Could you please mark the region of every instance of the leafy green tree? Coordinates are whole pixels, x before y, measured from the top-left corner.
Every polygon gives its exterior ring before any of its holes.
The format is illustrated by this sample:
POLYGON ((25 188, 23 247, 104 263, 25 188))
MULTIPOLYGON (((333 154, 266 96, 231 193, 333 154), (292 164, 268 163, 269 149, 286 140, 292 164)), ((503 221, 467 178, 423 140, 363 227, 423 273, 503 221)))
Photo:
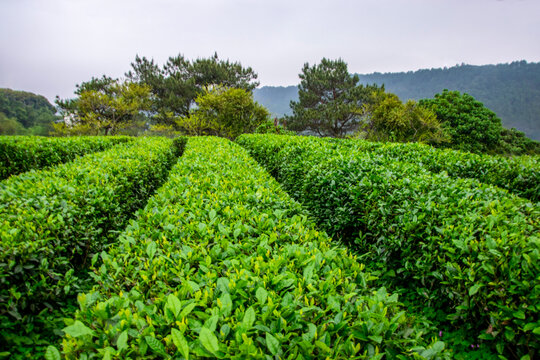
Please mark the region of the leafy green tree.
POLYGON ((483 152, 496 152, 500 144, 502 128, 501 121, 494 112, 485 107, 482 103, 476 100, 470 95, 456 91, 450 91, 446 89, 440 94, 436 94, 434 99, 423 99, 419 101, 420 105, 430 109, 434 112, 444 128, 450 136, 450 147, 460 150, 474 152, 478 153, 483 152))
POLYGON ((209 134, 225 137, 233 139, 244 133, 251 133, 260 125, 269 119, 269 113, 265 108, 254 101, 251 93, 244 89, 218 87, 206 90, 196 98, 196 107, 192 112, 189 118, 180 118, 179 123, 180 126, 186 128, 188 133, 196 135, 209 134))
POLYGON ((250 92, 258 86, 257 75, 250 67, 245 68, 239 63, 219 59, 217 53, 208 59, 202 58, 191 61, 180 55, 171 58, 161 67, 152 60, 142 57, 136 56, 135 62, 131 64, 132 70, 126 73, 127 78, 138 83, 148 85, 151 89, 154 99, 151 110, 156 122, 163 124, 174 125, 180 116, 187 119, 197 96, 204 92, 206 87, 221 86, 239 88, 250 92))
POLYGON ((133 126, 135 121, 139 120, 140 113, 150 109, 150 88, 145 85, 111 79, 104 76, 102 79, 94 79, 77 87, 76 93, 78 97, 73 99, 61 100, 57 98, 57 102, 65 119, 64 123, 56 126, 57 133, 82 133, 112 135, 124 128, 133 126))
POLYGON ((395 94, 378 91, 373 94, 375 99, 373 104, 366 107, 365 115, 364 121, 361 126, 361 136, 371 140, 380 141, 414 142, 437 143, 448 141, 448 136, 437 119, 435 113, 430 110, 418 105, 414 100, 409 100, 404 105, 395 94))
POLYGON ((377 85, 368 86, 358 85, 358 75, 351 76, 344 61, 340 59, 334 60, 323 58, 320 64, 310 67, 308 63, 304 64, 302 72, 299 76, 301 80, 298 91, 299 100, 289 102, 294 115, 287 118, 289 129, 300 131, 307 130, 322 136, 343 137, 352 131, 356 130, 362 118, 363 108, 370 101, 372 92, 378 89, 377 85))

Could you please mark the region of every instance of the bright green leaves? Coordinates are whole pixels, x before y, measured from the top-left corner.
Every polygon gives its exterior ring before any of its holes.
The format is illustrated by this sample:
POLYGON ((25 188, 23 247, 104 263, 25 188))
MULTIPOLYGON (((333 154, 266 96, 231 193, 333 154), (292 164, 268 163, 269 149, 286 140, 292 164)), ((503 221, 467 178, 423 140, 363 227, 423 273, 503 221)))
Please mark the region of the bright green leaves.
POLYGON ((256 317, 255 310, 252 308, 254 307, 249 307, 244 314, 243 321, 242 319, 242 324, 246 330, 250 330, 254 323, 255 323, 256 317))
MULTIPOLYGON (((191 138, 183 157, 171 172, 169 183, 160 189, 102 258, 97 279, 103 285, 95 288, 102 296, 91 305, 87 304, 77 315, 77 320, 98 322, 114 320, 115 327, 96 327, 95 332, 102 338, 109 337, 125 357, 164 357, 162 345, 171 357, 196 358, 233 358, 289 357, 308 358, 315 354, 340 354, 344 357, 351 357, 374 343, 384 355, 408 354, 411 346, 424 343, 417 328, 412 327, 405 332, 391 319, 402 310, 395 298, 370 286, 372 276, 363 272, 363 266, 342 247, 332 243, 326 234, 317 230, 300 205, 292 200, 241 148, 224 139, 208 138, 191 138), (367 336, 382 336, 380 345, 367 336), (126 330, 127 334, 125 349, 122 334, 126 330), (324 346, 333 350, 323 352, 324 346), (354 339, 360 333, 362 340, 354 339), (315 340, 324 345, 315 346, 315 340)), ((103 350, 82 337, 76 342, 67 343, 65 353, 69 356, 93 356, 103 350)), ((412 320, 403 315, 403 324, 412 320)))
POLYGON ((166 351, 164 345, 158 340, 155 337, 151 336, 145 336, 145 340, 148 345, 153 352, 159 355, 167 357, 166 351))
POLYGON ((59 352, 56 347, 55 347, 51 345, 47 347, 45 354, 45 359, 48 360, 61 360, 61 356, 59 352))
POLYGON ((172 328, 171 333, 171 337, 172 335, 173 342, 184 358, 187 360, 189 359, 189 345, 188 343, 181 332, 174 328, 172 328))
MULTIPOLYGON (((522 195, 524 188, 539 195, 538 161, 534 159, 509 159, 469 154, 448 150, 439 150, 422 144, 388 144, 309 137, 290 137, 266 135, 242 135, 237 140, 282 183, 283 188, 304 205, 330 235, 354 246, 377 277, 363 276, 358 281, 374 280, 390 288, 398 287, 408 302, 428 307, 429 319, 435 323, 451 321, 453 326, 470 329, 468 337, 486 335, 486 324, 491 324, 501 335, 483 337, 493 342, 484 346, 512 357, 505 349, 518 348, 519 355, 528 352, 525 339, 530 339, 532 329, 526 328, 526 319, 536 316, 540 288, 534 287, 540 271, 537 242, 540 229, 540 208, 503 190, 467 178, 498 185, 522 195)), ((318 269, 306 261, 303 273, 304 285, 317 279, 318 269)), ((340 296, 328 295, 327 308, 336 313, 343 312, 340 296)), ((387 341, 380 333, 362 334, 362 340, 367 339, 377 344, 387 341)), ((336 317, 337 327, 343 320, 336 317)))
POLYGON ((266 345, 271 354, 275 356, 276 355, 281 351, 281 349, 279 341, 272 335, 270 333, 266 333, 266 345))
POLYGON ((153 241, 151 241, 148 245, 146 249, 146 253, 151 260, 154 256, 157 250, 157 244, 153 241))
POLYGON ((119 336, 117 340, 117 347, 118 351, 123 351, 121 350, 127 349, 128 345, 127 343, 128 339, 128 331, 126 330, 127 331, 123 331, 119 336))
POLYGON ((66 327, 62 330, 67 334, 73 337, 78 337, 88 335, 94 335, 94 332, 80 321, 78 321, 78 320, 74 322, 74 324, 66 327))
POLYGON ((15 137, 0 137, 0 181, 10 176, 22 173, 31 170, 35 170, 49 166, 73 160, 78 156, 98 151, 102 151, 116 144, 126 142, 132 139, 128 137, 118 136, 105 137, 101 136, 67 137, 62 137, 58 138, 52 137, 22 136, 15 137))
MULTIPOLYGON (((118 142, 123 142, 107 150, 75 158, 72 162, 12 177, 2 182, 0 201, 3 205, 0 211, 0 271, 3 284, 0 290, 0 298, 7 299, 5 308, 16 314, 22 314, 23 319, 19 319, 20 324, 15 325, 5 311, 0 310, 0 322, 7 328, 12 327, 14 333, 20 330, 19 336, 42 338, 39 329, 46 329, 43 337, 51 336, 49 328, 38 325, 45 320, 37 315, 48 306, 58 309, 65 307, 67 299, 75 299, 77 291, 88 286, 87 267, 97 264, 98 256, 105 244, 116 243, 118 231, 123 230, 136 210, 143 207, 151 193, 167 178, 170 167, 176 160, 181 145, 177 139, 149 138, 113 138, 106 141, 100 140, 104 148, 118 142)), ((103 261, 108 263, 95 270, 94 276, 106 276, 103 282, 109 282, 123 270, 122 263, 110 257, 103 261)), ((89 147, 81 146, 78 153, 91 152, 91 144, 99 144, 99 139, 71 138, 64 141, 66 152, 71 152, 71 145, 88 141, 89 147)), ((82 311, 87 311, 94 298, 88 294, 77 297, 82 311)), ((147 256, 157 256, 158 245, 149 245, 147 256)), ((55 142, 35 141, 44 146, 55 142)), ((155 274, 150 274, 150 278, 137 280, 148 282, 155 274)), ((18 351, 19 346, 13 345, 13 351, 18 351)), ((68 327, 67 333, 77 330, 68 327)), ((61 152, 61 147, 50 146, 61 152)), ((41 346, 42 340, 36 342, 36 346, 41 346)))
POLYGON ((221 303, 221 310, 220 312, 222 317, 229 317, 231 314, 233 307, 233 302, 229 293, 225 293, 219 298, 219 302, 221 303))
POLYGON ((479 284, 474 284, 476 285, 471 286, 469 290, 469 296, 472 296, 476 294, 481 287, 483 285, 479 284))
POLYGON ((259 287, 256 292, 256 297, 260 304, 263 305, 266 303, 266 300, 268 296, 268 292, 264 289, 265 288, 259 287))
POLYGON ((219 350, 219 345, 217 337, 214 335, 213 331, 210 330, 205 327, 202 327, 200 331, 199 338, 200 343, 202 344, 204 348, 214 355, 216 355, 219 350))
POLYGON ((176 319, 182 309, 182 308, 180 300, 173 294, 169 294, 168 298, 167 296, 167 301, 166 310, 170 310, 176 319))

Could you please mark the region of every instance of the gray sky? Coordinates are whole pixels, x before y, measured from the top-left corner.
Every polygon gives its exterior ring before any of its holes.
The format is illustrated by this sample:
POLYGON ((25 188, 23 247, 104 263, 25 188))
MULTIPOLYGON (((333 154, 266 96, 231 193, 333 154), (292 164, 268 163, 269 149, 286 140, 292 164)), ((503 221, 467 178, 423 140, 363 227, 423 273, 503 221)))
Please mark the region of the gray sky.
POLYGON ((298 74, 305 62, 316 63, 323 57, 334 59, 340 57, 348 63, 350 71, 360 73, 405 71, 426 68, 450 66, 460 63, 476 64, 503 63, 522 59, 532 62, 540 62, 540 0, 264 0, 0 0, 0 86, 43 94, 52 101, 56 95, 71 97, 76 84, 104 74, 119 78, 128 70, 136 54, 154 59, 161 64, 169 57, 181 53, 188 58, 207 57, 217 51, 219 56, 250 66, 258 73, 261 85, 290 85, 298 83, 298 74))

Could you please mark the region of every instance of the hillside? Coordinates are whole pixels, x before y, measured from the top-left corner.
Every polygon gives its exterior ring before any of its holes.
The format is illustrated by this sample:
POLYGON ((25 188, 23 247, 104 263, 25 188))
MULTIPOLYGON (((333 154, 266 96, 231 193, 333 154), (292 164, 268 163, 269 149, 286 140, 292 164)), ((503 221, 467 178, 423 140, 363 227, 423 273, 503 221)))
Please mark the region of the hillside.
POLYGON ((0 89, 0 134, 7 135, 47 135, 51 125, 57 118, 55 115, 56 109, 45 97, 28 92, 8 89, 0 89))
MULTIPOLYGON (((529 63, 523 61, 506 64, 477 66, 464 64, 449 68, 439 69, 427 69, 397 73, 378 73, 359 75, 361 83, 368 84, 375 83, 380 85, 384 84, 387 90, 396 94, 403 100, 412 99, 430 98, 444 89, 455 90, 468 93, 483 103, 500 117, 506 128, 515 128, 524 132, 529 137, 536 140, 540 140, 540 63, 529 63)), ((279 116, 290 113, 289 102, 296 99, 296 86, 287 87, 263 87, 254 91, 254 98, 269 109, 274 115, 279 116)))

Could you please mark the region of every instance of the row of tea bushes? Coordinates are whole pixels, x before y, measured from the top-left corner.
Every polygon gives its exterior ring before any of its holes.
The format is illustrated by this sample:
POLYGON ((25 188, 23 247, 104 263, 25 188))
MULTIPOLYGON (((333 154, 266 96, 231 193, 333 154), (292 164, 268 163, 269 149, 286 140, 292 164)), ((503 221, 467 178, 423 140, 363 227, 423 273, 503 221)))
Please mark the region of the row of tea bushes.
POLYGON ((325 230, 355 247, 372 270, 380 272, 380 280, 392 289, 403 289, 406 298, 432 312, 430 316, 442 326, 448 321, 474 344, 479 342, 505 356, 512 357, 536 354, 540 347, 540 285, 538 280, 540 272, 540 207, 501 190, 470 179, 453 179, 445 173, 433 174, 419 165, 399 161, 380 154, 341 146, 339 142, 303 137, 283 137, 267 135, 243 135, 236 140, 274 174, 288 191, 304 204, 325 230))
POLYGON ((49 166, 74 160, 78 156, 93 152, 102 151, 116 144, 124 142, 131 141, 131 138, 122 136, 91 136, 60 138, 52 138, 32 136, 0 136, 0 180, 34 169, 40 169, 49 166))
POLYGON ((45 309, 61 306, 64 300, 77 293, 85 277, 79 278, 79 272, 89 265, 92 255, 118 236, 114 231, 123 230, 128 220, 138 208, 142 208, 155 189, 166 180, 170 168, 181 151, 184 141, 159 138, 140 138, 105 151, 87 155, 69 163, 45 170, 28 172, 8 179, 0 183, 0 314, 2 341, 8 344, 18 342, 20 334, 40 332, 33 326, 46 314, 39 314, 45 309))
POLYGON ((376 143, 360 140, 347 140, 340 143, 361 150, 371 151, 392 159, 418 164, 435 173, 446 171, 450 176, 455 177, 476 179, 480 182, 497 186, 517 195, 536 202, 540 201, 540 156, 527 156, 507 157, 468 153, 447 149, 438 149, 428 145, 416 143, 407 144, 397 143, 376 143))
MULTIPOLYGON (((78 295, 80 310, 64 330, 63 351, 67 359, 116 358, 169 358, 300 359, 329 358, 334 359, 439 358, 444 355, 444 343, 434 340, 426 349, 422 332, 404 312, 395 296, 373 286, 374 277, 364 271, 364 267, 345 248, 335 246, 325 233, 318 232, 307 218, 301 206, 280 189, 280 185, 237 145, 221 138, 190 138, 184 155, 171 172, 169 179, 120 236, 117 244, 101 255, 103 262, 95 271, 96 286, 93 291, 78 295)), ((60 354, 52 346, 49 350, 51 356, 60 354)))

